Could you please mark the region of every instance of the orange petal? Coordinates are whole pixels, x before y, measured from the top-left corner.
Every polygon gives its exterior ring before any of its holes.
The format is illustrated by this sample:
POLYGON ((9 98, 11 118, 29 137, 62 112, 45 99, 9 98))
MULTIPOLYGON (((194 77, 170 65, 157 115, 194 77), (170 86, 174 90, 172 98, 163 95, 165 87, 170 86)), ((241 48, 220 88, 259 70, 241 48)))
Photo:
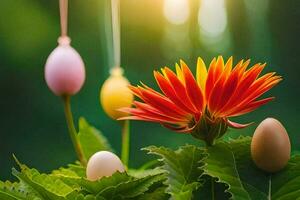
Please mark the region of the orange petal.
POLYGON ((236 89, 238 85, 239 77, 237 72, 233 72, 228 79, 224 85, 221 97, 220 98, 215 110, 217 110, 216 111, 215 115, 218 116, 221 112, 222 114, 222 109, 229 101, 229 100, 233 95, 236 90, 236 89))
POLYGON ((231 121, 227 119, 227 122, 226 122, 228 126, 233 128, 240 129, 245 128, 253 124, 253 122, 246 124, 242 124, 231 121))
POLYGON ((273 87, 279 82, 281 81, 281 78, 275 76, 270 78, 261 84, 260 85, 255 82, 255 83, 251 85, 251 87, 247 90, 243 96, 243 97, 239 103, 240 104, 236 104, 236 107, 240 107, 248 104, 248 103, 253 101, 261 96, 273 87))
POLYGON ((182 83, 177 77, 174 72, 169 69, 170 68, 165 68, 166 75, 168 78, 168 79, 173 87, 173 88, 176 92, 177 97, 180 99, 183 104, 194 112, 198 112, 194 105, 192 103, 188 95, 185 87, 182 83))
POLYGON ((144 101, 155 108, 159 110, 167 115, 174 115, 174 117, 178 117, 180 118, 186 115, 187 113, 172 102, 167 98, 161 95, 159 95, 149 90, 142 88, 140 90, 144 101))
POLYGON ((206 83, 205 94, 206 100, 208 100, 212 89, 214 85, 214 72, 216 60, 215 57, 211 62, 208 71, 207 79, 206 83))
POLYGON ((214 79, 215 84, 218 80, 220 76, 223 72, 224 68, 224 61, 222 56, 218 56, 215 66, 215 69, 213 74, 214 78, 214 79))
POLYGON ((220 100, 221 94, 222 96, 222 91, 224 87, 224 84, 226 79, 223 77, 222 76, 219 80, 214 86, 210 95, 207 103, 209 111, 212 113, 214 113, 216 110, 216 108, 220 100))
POLYGON ((128 87, 132 92, 134 95, 140 98, 141 98, 141 94, 138 88, 139 87, 137 87, 130 85, 128 87))
POLYGON ((240 108, 239 110, 237 109, 236 113, 234 110, 233 112, 228 114, 228 117, 231 117, 238 116, 251 112, 261 106, 269 102, 274 99, 274 97, 271 97, 267 98, 260 100, 255 101, 250 103, 246 106, 244 108, 240 108))
POLYGON ((208 101, 208 105, 209 111, 213 114, 218 111, 218 105, 219 105, 222 98, 222 94, 224 93, 225 87, 224 85, 231 73, 232 65, 232 58, 228 60, 222 73, 215 84, 213 88, 210 96, 208 101))
POLYGON ((162 115, 156 114, 150 112, 146 112, 140 109, 134 108, 120 108, 119 111, 131 114, 131 116, 124 117, 117 119, 120 120, 130 119, 135 120, 142 120, 155 122, 159 122, 178 123, 178 121, 167 117, 162 115))
POLYGON ((190 99, 195 107, 197 108, 198 112, 202 112, 202 111, 204 107, 204 98, 202 92, 195 79, 192 73, 185 63, 182 61, 180 61, 186 85, 186 90, 188 94, 190 99))
POLYGON ((242 102, 246 95, 248 95, 247 92, 248 88, 252 85, 255 80, 259 75, 263 69, 264 67, 264 65, 262 66, 258 64, 256 65, 254 65, 251 69, 246 72, 239 82, 234 94, 233 93, 229 100, 227 98, 227 103, 220 108, 219 113, 222 113, 237 106, 240 102, 242 102))
POLYGON ((183 103, 182 104, 181 100, 177 97, 176 92, 170 83, 163 75, 158 72, 154 71, 154 76, 156 80, 157 83, 164 94, 172 101, 177 105, 185 110, 187 110, 189 112, 193 112, 193 110, 188 107, 183 103))
POLYGON ((157 116, 157 115, 165 117, 169 119, 170 120, 181 122, 183 122, 188 123, 189 121, 190 120, 186 117, 181 118, 177 118, 173 116, 170 116, 166 115, 159 110, 158 110, 155 108, 145 103, 141 103, 141 102, 134 101, 133 105, 138 109, 139 109, 145 112, 145 113, 149 113, 157 116))

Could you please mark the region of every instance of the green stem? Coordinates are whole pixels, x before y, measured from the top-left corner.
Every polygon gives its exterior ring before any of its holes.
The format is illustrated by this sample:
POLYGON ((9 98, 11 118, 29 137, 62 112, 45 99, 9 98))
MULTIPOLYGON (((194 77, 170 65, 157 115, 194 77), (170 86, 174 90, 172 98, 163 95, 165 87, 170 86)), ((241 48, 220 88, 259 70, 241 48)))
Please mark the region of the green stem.
POLYGON ((121 159, 124 165, 128 167, 129 156, 130 142, 130 127, 129 120, 127 120, 122 123, 122 150, 121 159))
POLYGON ((86 165, 86 161, 83 155, 83 152, 80 144, 78 140, 77 133, 76 129, 75 129, 72 112, 71 113, 70 96, 68 95, 64 96, 63 95, 64 108, 66 120, 70 137, 72 141, 74 147, 79 160, 84 167, 86 165))
POLYGON ((215 193, 214 180, 212 176, 211 179, 211 196, 212 198, 210 199, 215 200, 215 193))
POLYGON ((271 195, 272 191, 272 187, 271 176, 270 174, 269 181, 269 187, 268 196, 268 200, 271 200, 272 198, 272 193, 271 195))
MULTIPOLYGON (((214 179, 215 178, 211 177, 211 199, 214 200, 215 200, 215 188, 214 179)), ((208 150, 208 148, 212 147, 210 146, 212 145, 206 142, 206 150, 208 150)))

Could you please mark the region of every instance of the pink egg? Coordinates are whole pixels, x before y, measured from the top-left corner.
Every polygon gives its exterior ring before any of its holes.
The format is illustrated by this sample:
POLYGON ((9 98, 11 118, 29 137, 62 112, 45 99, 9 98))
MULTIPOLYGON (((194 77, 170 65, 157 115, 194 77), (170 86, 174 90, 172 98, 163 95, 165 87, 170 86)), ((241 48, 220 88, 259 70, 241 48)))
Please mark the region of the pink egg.
POLYGON ((69 40, 60 39, 59 42, 60 43, 58 47, 54 49, 48 58, 45 67, 45 78, 48 86, 55 94, 59 96, 64 95, 73 95, 77 93, 81 88, 85 80, 85 68, 82 59, 76 50, 69 45, 69 40))

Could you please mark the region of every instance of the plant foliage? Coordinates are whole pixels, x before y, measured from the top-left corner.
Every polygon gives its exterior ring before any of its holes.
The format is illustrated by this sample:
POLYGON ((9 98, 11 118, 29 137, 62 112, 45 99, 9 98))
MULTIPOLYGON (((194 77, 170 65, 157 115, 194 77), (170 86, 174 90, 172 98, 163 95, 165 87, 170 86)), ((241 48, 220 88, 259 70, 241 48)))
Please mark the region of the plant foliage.
POLYGON ((203 175, 208 175, 217 179, 217 181, 224 183, 227 187, 227 188, 224 192, 230 193, 231 199, 260 200, 278 199, 282 200, 284 199, 288 200, 292 199, 296 199, 300 197, 300 156, 293 156, 286 167, 280 172, 273 174, 268 174, 257 168, 251 158, 250 149, 251 137, 240 137, 240 138, 226 142, 221 142, 207 149, 207 157, 202 161, 205 163, 203 168, 204 172, 203 175))
POLYGON ((70 165, 69 168, 62 168, 55 170, 50 174, 43 174, 34 169, 30 168, 25 165, 18 162, 20 170, 13 168, 13 175, 19 179, 19 182, 12 183, 8 181, 4 182, 0 182, 0 200, 22 200, 26 199, 43 200, 67 200, 82 199, 86 200, 93 199, 115 200, 122 199, 144 199, 165 196, 166 194, 162 191, 163 185, 162 183, 165 179, 165 174, 160 170, 151 170, 144 176, 140 176, 139 178, 131 176, 126 173, 121 173, 117 172, 110 177, 104 177, 97 181, 90 181, 85 178, 80 176, 82 172, 79 170, 85 170, 82 166, 70 165))
MULTIPOLYGON (((19 180, 16 182, 0 181, 0 200, 164 200, 171 199, 175 200, 208 199, 265 200, 300 200, 300 155, 293 155, 287 166, 279 172, 274 174, 269 174, 258 169, 251 159, 250 150, 251 137, 239 137, 241 138, 217 142, 213 147, 200 147, 193 145, 187 145, 180 147, 175 151, 165 147, 152 146, 144 148, 148 153, 159 157, 159 163, 152 161, 139 169, 131 169, 123 173, 117 172, 109 177, 104 177, 96 181, 88 181, 85 176, 86 169, 79 162, 54 170, 49 174, 42 173, 21 163, 15 158, 18 167, 12 169, 12 174, 19 180), (150 170, 149 166, 156 166, 150 170)), ((108 142, 101 132, 87 123, 82 117, 79 122, 79 139, 87 159, 96 152, 102 150, 112 151, 108 142)))
POLYGON ((200 162, 204 155, 203 153, 203 149, 191 145, 187 145, 180 148, 176 151, 171 151, 173 150, 163 147, 158 147, 152 146, 145 148, 150 154, 154 154, 160 156, 160 160, 164 163, 162 169, 166 170, 168 174, 167 179, 168 180, 164 183, 169 186, 166 188, 166 192, 170 194, 173 199, 192 199, 193 195, 193 192, 201 186, 201 184, 198 180, 202 172, 201 167, 202 163, 200 162))
POLYGON ((79 120, 79 129, 78 138, 81 145, 83 149, 83 153, 87 161, 95 152, 104 150, 111 151, 112 151, 112 149, 110 145, 104 135, 98 130, 94 127, 89 124, 82 116, 79 120))

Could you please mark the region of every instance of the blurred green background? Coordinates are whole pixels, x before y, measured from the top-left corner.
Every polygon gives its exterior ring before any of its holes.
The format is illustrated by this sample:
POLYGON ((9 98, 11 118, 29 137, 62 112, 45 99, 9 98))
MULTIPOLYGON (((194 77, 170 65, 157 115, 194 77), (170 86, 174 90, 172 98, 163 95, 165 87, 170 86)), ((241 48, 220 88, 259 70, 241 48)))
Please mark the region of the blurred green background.
MULTIPOLYGON (((294 151, 298 151, 300 147, 299 115, 300 109, 300 68, 299 63, 300 47, 300 0, 294 0, 201 0, 121 0, 121 20, 122 66, 131 83, 137 84, 140 79, 147 84, 156 87, 152 74, 153 70, 165 65, 172 66, 182 57, 195 71, 196 59, 200 55, 207 63, 216 55, 234 56, 235 62, 243 58, 251 58, 252 63, 259 62, 268 62, 265 71, 277 71, 285 80, 267 94, 276 96, 276 100, 250 114, 235 119, 239 122, 260 121, 269 116, 279 119, 285 126, 289 133, 294 151)), ((44 80, 44 65, 49 54, 57 45, 57 39, 60 33, 58 1, 40 0, 1 0, 0 5, 0 82, 1 93, 0 102, 1 111, 0 120, 1 124, 0 135, 0 180, 11 178, 11 168, 14 164, 12 157, 13 152, 22 162, 46 172, 72 162, 76 159, 66 128, 61 99, 50 92, 44 80)), ((109 73, 109 68, 112 64, 110 14, 109 0, 72 0, 69 4, 69 34, 72 39, 72 45, 82 56, 86 65, 87 78, 83 89, 72 100, 73 111, 76 119, 82 116, 104 133, 118 153, 120 152, 120 126, 106 116, 99 104, 99 89, 109 73)), ((175 134, 156 124, 141 122, 133 122, 130 165, 135 168, 150 159, 140 148, 150 145, 163 145, 175 148, 186 143, 201 144, 188 135, 175 134)), ((240 131, 231 131, 227 136, 235 137, 240 134, 251 135, 257 124, 240 131)))

